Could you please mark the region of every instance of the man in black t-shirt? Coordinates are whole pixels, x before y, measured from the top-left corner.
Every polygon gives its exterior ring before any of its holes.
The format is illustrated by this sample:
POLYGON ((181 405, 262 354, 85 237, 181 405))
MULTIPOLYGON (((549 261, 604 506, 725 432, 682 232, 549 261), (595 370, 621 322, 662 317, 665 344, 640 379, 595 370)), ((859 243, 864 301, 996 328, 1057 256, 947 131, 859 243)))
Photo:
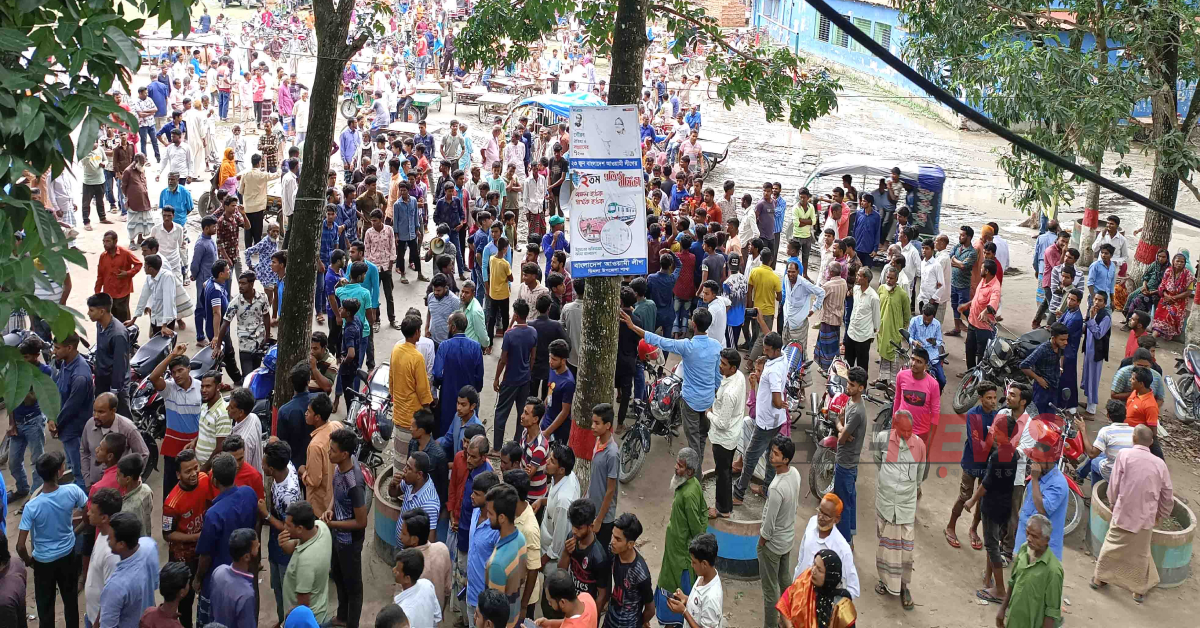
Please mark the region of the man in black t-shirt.
POLYGON ((636 516, 631 513, 624 513, 615 519, 611 546, 613 558, 612 565, 612 598, 607 610, 604 628, 639 628, 649 624, 654 615, 653 589, 647 563, 634 546, 642 531, 642 527, 636 516))
POLYGON ((1016 420, 1010 411, 1003 410, 993 420, 987 439, 992 445, 985 473, 974 494, 963 507, 969 511, 978 503, 983 526, 986 566, 989 581, 976 594, 978 598, 989 601, 1004 600, 1006 595, 1004 569, 1005 565, 1001 547, 1006 535, 1012 507, 1012 498, 1017 462, 1017 454, 1012 444, 1012 436, 1017 432, 1016 420))
POLYGON ((560 203, 560 192, 569 170, 569 161, 564 157, 562 145, 556 143, 553 148, 554 156, 550 161, 550 168, 548 180, 549 184, 549 216, 563 215, 560 203))
POLYGON ((587 592, 594 598, 598 611, 604 608, 609 598, 612 587, 612 567, 610 554, 597 539, 591 525, 596 517, 596 507, 587 497, 573 501, 568 511, 568 518, 572 527, 572 535, 565 541, 563 554, 559 560, 559 569, 570 569, 577 592, 587 592))

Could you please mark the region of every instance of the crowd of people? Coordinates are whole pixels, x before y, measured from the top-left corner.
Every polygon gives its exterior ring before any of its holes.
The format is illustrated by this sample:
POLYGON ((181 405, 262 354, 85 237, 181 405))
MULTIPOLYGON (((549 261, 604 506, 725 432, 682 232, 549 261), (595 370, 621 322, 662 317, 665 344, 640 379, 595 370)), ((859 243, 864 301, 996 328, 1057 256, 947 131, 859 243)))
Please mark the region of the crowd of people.
MULTIPOLYGON (((375 368, 383 300, 390 326, 404 337, 385 353, 393 417, 390 498, 401 506, 395 531, 375 532, 394 545, 396 596, 375 618, 376 626, 433 627, 455 615, 468 626, 511 628, 530 619, 547 628, 664 625, 717 628, 725 623, 717 539, 706 529, 754 494, 765 502, 757 551, 767 627, 852 627, 861 590, 852 547, 859 530, 856 482, 864 448, 876 466, 876 591, 911 611, 917 510, 947 380, 945 336, 965 336, 967 368, 974 367, 996 330, 1010 248, 995 222, 950 235, 922 233, 914 222, 915 190, 898 167, 872 191, 858 190, 849 175, 826 195, 803 188, 787 199, 778 181, 745 191, 732 179, 717 187, 700 175, 700 111, 688 85, 668 88, 668 67, 648 61, 641 107, 647 214, 648 274, 621 281, 614 402, 593 405, 589 430, 573 420, 587 280, 571 277, 567 126, 540 127, 523 118, 476 147, 459 120, 437 139, 424 125, 407 140, 386 128, 405 113, 417 81, 456 73, 449 11, 416 3, 400 11, 392 26, 410 34, 411 50, 380 47, 368 69, 347 69, 374 87, 370 111, 348 122, 334 146, 343 167, 330 170, 320 239, 310 359, 277 368, 294 393, 263 418, 241 376, 258 368, 276 330, 287 278, 289 221, 295 208, 309 90, 270 55, 165 50, 149 83, 120 103, 138 116, 139 131, 111 129, 80 159, 84 229, 93 200, 102 226, 118 209, 129 236, 106 230, 87 316, 96 324, 89 360, 75 334, 51 340, 47 323, 31 315, 20 355, 54 378, 64 402, 58 416, 45 417, 34 394, 9 407, 10 467, 15 483, 4 504, 25 502, 14 554, 0 545, 0 592, 33 574, 38 616, 51 625, 61 595, 66 626, 78 626, 80 589, 87 626, 257 626, 260 571, 268 570, 278 625, 361 625, 364 546, 372 488, 359 461, 357 435, 335 416, 364 367, 375 368), (643 523, 619 504, 620 444, 632 401, 649 395, 645 359, 657 352, 679 359, 685 446, 676 454, 662 562, 656 579, 637 547, 643 523), (786 389, 792 343, 824 373, 840 358, 846 363, 847 400, 838 414, 834 486, 802 529, 797 523, 801 486, 786 389), (142 482, 149 448, 129 417, 128 327, 148 315, 151 335, 171 336, 194 324, 197 346, 212 346, 217 368, 193 378, 183 341, 147 377, 165 401, 161 497, 168 561, 160 567, 150 512, 156 488, 142 482), (891 426, 869 438, 864 396, 871 387, 895 387, 891 426), (423 307, 396 308, 395 279, 410 285, 409 270, 425 288, 423 307), (494 356, 494 408, 483 410, 485 356, 494 356), (716 497, 708 504, 700 481, 710 440, 716 497), (264 220, 270 185, 281 189, 280 221, 264 220), (151 204, 146 168, 168 183, 151 204), (252 149, 236 121, 261 126, 252 149), (579 457, 591 461, 586 483, 573 473, 579 457), (45 452, 45 430, 62 442, 62 452, 45 452), (912 347, 907 360, 895 350, 903 331, 912 347), (146 273, 137 303, 130 305, 137 273, 146 273), (205 188, 194 203, 189 183, 205 188)), ((1060 618, 1066 482, 1059 468, 1065 428, 1055 410, 1095 416, 1115 312, 1122 312, 1131 335, 1104 409, 1110 421, 1091 442, 1080 418, 1088 455, 1077 480, 1106 480, 1114 518, 1091 583, 1127 587, 1139 602, 1158 579, 1150 554, 1150 531, 1171 509, 1171 484, 1156 431, 1163 387, 1154 349, 1181 332, 1195 287, 1187 253, 1160 253, 1138 287, 1125 280, 1130 248, 1114 215, 1091 249, 1097 259, 1085 269, 1068 233, 1051 220, 1035 244, 1039 328, 1048 319, 1050 337, 1020 365, 1031 385, 983 383, 967 419, 960 487, 944 536, 957 549, 957 519, 971 511, 970 544, 986 554, 979 599, 998 604, 997 626, 1043 626, 1060 618)), ((606 97, 589 54, 572 44, 572 21, 561 45, 523 69, 550 91, 584 89, 606 97)), ((44 205, 74 238, 78 185, 69 172, 31 180, 44 205)), ((73 288, 69 277, 37 295, 65 304, 73 288)), ((8 329, 27 324, 18 311, 8 329)))

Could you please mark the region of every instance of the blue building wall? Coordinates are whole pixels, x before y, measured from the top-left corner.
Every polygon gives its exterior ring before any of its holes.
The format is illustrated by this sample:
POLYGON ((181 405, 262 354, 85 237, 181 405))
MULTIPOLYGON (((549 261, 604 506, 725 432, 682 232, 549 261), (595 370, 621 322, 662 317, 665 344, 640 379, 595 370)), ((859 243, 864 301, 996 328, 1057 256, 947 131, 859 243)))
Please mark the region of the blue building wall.
MULTIPOLYGON (((755 0, 752 15, 752 24, 756 27, 765 28, 772 39, 802 56, 822 58, 853 69, 887 82, 916 95, 927 96, 923 90, 859 46, 820 16, 805 0, 755 0)), ((852 0, 829 0, 829 5, 849 19, 878 42, 887 43, 889 51, 896 56, 901 56, 908 35, 900 25, 899 12, 893 7, 852 0)), ((1178 113, 1185 116, 1197 86, 1180 80, 1178 87, 1178 113)), ((1131 114, 1135 117, 1150 117, 1150 100, 1138 102, 1131 114)), ((1093 48, 1095 43, 1093 35, 1085 34, 1082 48, 1086 50, 1093 48)), ((1114 63, 1118 62, 1117 52, 1112 52, 1109 59, 1114 63)), ((1110 48, 1120 47, 1117 42, 1110 42, 1110 48)))

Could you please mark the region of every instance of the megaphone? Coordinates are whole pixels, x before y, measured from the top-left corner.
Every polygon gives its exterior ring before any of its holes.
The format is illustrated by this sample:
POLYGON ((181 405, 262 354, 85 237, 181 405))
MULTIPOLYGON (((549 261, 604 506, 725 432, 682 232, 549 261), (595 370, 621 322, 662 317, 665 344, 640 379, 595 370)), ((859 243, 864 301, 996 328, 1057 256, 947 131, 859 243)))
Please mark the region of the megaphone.
POLYGON ((442 254, 446 247, 446 241, 440 237, 437 237, 432 240, 429 245, 430 249, 433 254, 438 255, 442 254))

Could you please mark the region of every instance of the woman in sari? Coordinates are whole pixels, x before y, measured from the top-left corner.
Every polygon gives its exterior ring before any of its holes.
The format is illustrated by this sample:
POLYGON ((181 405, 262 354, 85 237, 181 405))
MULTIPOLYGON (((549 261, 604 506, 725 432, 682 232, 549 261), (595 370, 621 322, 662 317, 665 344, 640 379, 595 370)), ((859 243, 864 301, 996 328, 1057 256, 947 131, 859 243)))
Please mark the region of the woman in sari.
POLYGON ((1193 276, 1188 267, 1189 261, 1185 251, 1181 251, 1173 257, 1171 267, 1166 270, 1159 287, 1159 303, 1154 315, 1151 330, 1157 337, 1167 340, 1174 338, 1182 332, 1184 322, 1187 316, 1193 292, 1192 287, 1193 276))
POLYGON ((817 553, 810 568, 801 573, 785 591, 776 605, 783 628, 849 628, 855 625, 856 611, 849 593, 840 587, 842 578, 842 561, 834 550, 824 549, 817 553))
POLYGON ((224 188, 226 183, 229 179, 234 178, 234 185, 236 190, 236 183, 237 165, 235 157, 235 150, 231 146, 224 149, 224 157, 219 168, 217 183, 217 188, 224 188))
POLYGON ((1155 261, 1146 267, 1143 277, 1142 285, 1133 291, 1127 298, 1123 312, 1127 321, 1134 311, 1152 312, 1159 299, 1158 291, 1166 270, 1170 267, 1169 261, 1170 257, 1166 249, 1160 249, 1157 254, 1155 261))
POLYGON ((900 333, 900 329, 907 329, 911 316, 910 301, 907 291, 897 283, 901 272, 894 266, 888 266, 885 270, 885 283, 878 288, 880 304, 880 327, 878 337, 878 350, 880 357, 880 379, 877 381, 885 387, 893 382, 903 366, 899 363, 896 349, 892 342, 901 345, 904 341, 900 333))

